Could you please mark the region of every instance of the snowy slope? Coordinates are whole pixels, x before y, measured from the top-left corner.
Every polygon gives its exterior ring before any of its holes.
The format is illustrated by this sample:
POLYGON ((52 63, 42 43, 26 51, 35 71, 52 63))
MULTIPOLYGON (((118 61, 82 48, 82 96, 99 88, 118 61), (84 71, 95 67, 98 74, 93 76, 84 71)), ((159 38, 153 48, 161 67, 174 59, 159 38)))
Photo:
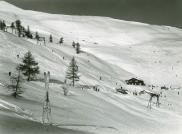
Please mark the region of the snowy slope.
POLYGON ((123 133, 126 134, 181 134, 182 117, 181 100, 182 91, 178 96, 176 90, 162 92, 168 97, 161 97, 161 107, 157 109, 154 105, 152 110, 147 109, 148 95, 141 96, 123 95, 115 93, 113 89, 116 87, 116 83, 132 91, 137 90, 142 90, 142 87, 130 86, 126 86, 123 81, 132 77, 138 77, 143 79, 148 84, 164 85, 181 86, 182 82, 182 61, 181 63, 182 55, 182 30, 176 28, 165 26, 157 26, 133 22, 123 21, 104 17, 80 16, 56 15, 20 9, 4 1, 0 1, 0 19, 4 20, 9 24, 17 19, 21 20, 24 26, 29 25, 33 32, 37 31, 48 40, 49 35, 52 34, 55 43, 47 43, 46 46, 38 44, 34 40, 30 40, 23 38, 19 38, 13 34, 0 31, 0 134, 11 134, 16 126, 20 126, 25 124, 25 127, 16 129, 15 133, 45 133, 47 129, 51 133, 82 133, 117 134, 123 133), (50 88, 50 97, 52 109, 52 122, 55 124, 49 128, 45 128, 41 125, 42 105, 45 93, 44 83, 40 82, 25 82, 23 86, 25 91, 21 98, 15 99, 9 95, 10 92, 6 89, 5 85, 9 83, 8 72, 10 71, 14 72, 16 65, 22 61, 15 56, 19 54, 21 58, 29 49, 39 63, 41 71, 39 78, 43 78, 43 71, 51 71, 51 78, 60 82, 58 83, 51 83, 50 88), (98 93, 91 90, 81 90, 79 87, 75 88, 70 88, 69 96, 64 97, 60 83, 64 82, 65 73, 70 61, 74 55, 78 63, 81 79, 78 85, 99 85, 101 92, 98 93), (83 53, 77 55, 72 47, 72 41, 80 42, 83 53), (60 46, 57 43, 60 37, 64 37, 64 44, 60 46), (103 80, 98 80, 101 75, 103 80))

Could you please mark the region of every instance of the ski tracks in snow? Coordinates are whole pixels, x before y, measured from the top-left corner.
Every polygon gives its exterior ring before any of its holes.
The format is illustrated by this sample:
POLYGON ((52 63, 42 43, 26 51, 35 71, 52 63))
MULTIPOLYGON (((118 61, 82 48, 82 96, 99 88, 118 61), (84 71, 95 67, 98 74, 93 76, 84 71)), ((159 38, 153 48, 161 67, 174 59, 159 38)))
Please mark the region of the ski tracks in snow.
POLYGON ((118 129, 114 127, 110 126, 99 125, 85 124, 53 124, 54 126, 63 127, 92 127, 96 129, 111 129, 117 131, 118 131, 118 129))

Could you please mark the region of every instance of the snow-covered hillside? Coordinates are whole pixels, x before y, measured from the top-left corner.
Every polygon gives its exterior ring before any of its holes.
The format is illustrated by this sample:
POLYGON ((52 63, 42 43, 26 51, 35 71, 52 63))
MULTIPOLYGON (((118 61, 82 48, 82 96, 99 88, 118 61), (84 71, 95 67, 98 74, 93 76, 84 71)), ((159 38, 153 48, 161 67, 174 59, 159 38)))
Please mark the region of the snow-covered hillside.
POLYGON ((139 90, 148 89, 147 87, 133 86, 127 86, 124 81, 132 77, 137 77, 143 79, 146 83, 161 86, 182 87, 182 30, 167 26, 159 26, 119 20, 105 17, 87 16, 80 16, 58 15, 24 10, 14 6, 4 1, 0 1, 0 20, 5 20, 8 25, 15 20, 20 19, 23 26, 30 26, 30 30, 34 32, 38 31, 41 35, 46 37, 46 46, 41 42, 38 43, 34 40, 23 38, 7 32, 0 31, 0 134, 23 133, 29 134, 54 133, 73 134, 71 133, 85 134, 89 133, 108 134, 171 134, 181 134, 182 116, 182 92, 177 90, 162 91, 164 96, 160 98, 161 107, 157 108, 154 105, 150 111, 147 107, 149 95, 133 96, 132 91, 139 90), (25 91, 20 98, 16 99, 9 95, 10 93, 5 85, 9 84, 8 71, 14 72, 17 65, 23 56, 27 51, 31 51, 33 55, 39 64, 41 73, 38 77, 43 79, 43 72, 51 71, 51 78, 58 82, 50 83, 50 98, 52 110, 52 118, 53 126, 45 126, 41 124, 42 110, 43 101, 45 96, 44 82, 26 82, 22 85, 25 91), (80 80, 75 88, 70 88, 70 92, 68 96, 63 96, 62 86, 67 68, 74 55, 79 66, 80 80), (115 92, 116 86, 123 86, 129 90, 129 95, 123 95, 115 92), (80 43, 83 53, 77 55, 72 46, 73 41, 80 43), (98 85, 101 91, 97 92, 90 90, 78 88, 83 85, 91 86, 98 85), (57 43, 60 37, 64 37, 64 43, 61 45, 57 43), (49 35, 52 34, 54 43, 48 43, 49 35), (20 58, 16 57, 20 54, 20 58))

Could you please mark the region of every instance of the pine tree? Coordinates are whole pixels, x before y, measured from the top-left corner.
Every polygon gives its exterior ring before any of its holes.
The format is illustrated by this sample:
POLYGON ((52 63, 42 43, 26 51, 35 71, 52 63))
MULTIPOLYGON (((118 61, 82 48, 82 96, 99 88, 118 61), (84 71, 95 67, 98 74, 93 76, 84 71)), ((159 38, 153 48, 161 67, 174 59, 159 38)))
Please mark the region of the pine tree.
POLYGON ((6 24, 4 20, 3 22, 3 30, 4 32, 6 28, 6 24))
POLYGON ((2 21, 0 19, 0 30, 2 30, 2 21))
POLYGON ((22 76, 21 75, 20 70, 16 69, 18 70, 18 74, 14 74, 14 75, 10 77, 11 81, 10 89, 11 87, 13 90, 13 91, 12 95, 16 98, 18 96, 23 93, 22 87, 21 87, 23 80, 22 76))
POLYGON ((5 21, 3 20, 4 21, 0 21, 0 30, 1 30, 5 31, 6 25, 5 21))
POLYGON ((80 44, 78 43, 76 43, 76 53, 79 54, 80 52, 80 44))
POLYGON ((24 63, 19 65, 19 69, 22 71, 25 76, 27 76, 27 81, 29 81, 33 79, 33 77, 34 79, 36 75, 39 74, 39 68, 38 64, 34 59, 34 58, 31 53, 29 50, 24 56, 23 60, 22 62, 24 63))
POLYGON ((3 30, 3 21, 0 20, 0 30, 3 30))
POLYGON ((15 22, 18 33, 19 38, 20 37, 22 33, 22 29, 21 22, 20 20, 16 20, 15 22))
POLYGON ((70 80, 71 80, 73 86, 74 86, 76 81, 79 81, 78 70, 78 66, 76 65, 76 61, 74 57, 73 57, 70 63, 68 70, 66 74, 66 78, 70 80))
POLYGON ((25 33, 26 37, 32 39, 32 37, 33 39, 32 34, 30 30, 29 26, 28 26, 26 31, 25 29, 25 33))
POLYGON ((24 38, 26 35, 26 31, 25 27, 21 26, 21 33, 24 38))
POLYGON ((53 42, 53 38, 52 35, 50 35, 49 40, 50 44, 51 43, 53 42))
POLYGON ((62 44, 64 40, 63 41, 63 37, 61 37, 59 43, 62 44))

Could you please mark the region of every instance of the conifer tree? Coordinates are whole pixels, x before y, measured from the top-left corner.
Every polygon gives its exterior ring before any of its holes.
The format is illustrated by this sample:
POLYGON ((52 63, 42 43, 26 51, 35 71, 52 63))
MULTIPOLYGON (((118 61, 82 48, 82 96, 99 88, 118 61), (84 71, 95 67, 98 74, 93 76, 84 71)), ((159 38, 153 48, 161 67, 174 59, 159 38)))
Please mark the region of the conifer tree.
POLYGON ((77 66, 75 58, 73 57, 71 61, 68 69, 66 74, 66 78, 70 80, 72 82, 73 88, 74 86, 76 81, 79 81, 78 70, 78 66, 77 66))
POLYGON ((52 35, 50 35, 49 40, 50 44, 51 43, 53 42, 53 38, 52 35))
POLYGON ((59 43, 62 44, 64 40, 63 41, 63 37, 61 37, 59 43))
POLYGON ((80 52, 80 44, 78 43, 76 43, 76 53, 79 54, 80 52))
POLYGON ((16 20, 15 22, 18 33, 19 38, 20 37, 22 33, 22 29, 21 22, 20 20, 16 20))
POLYGON ((3 30, 4 32, 6 28, 6 24, 4 20, 3 21, 3 30))
POLYGON ((26 35, 26 31, 25 27, 21 26, 21 33, 24 38, 26 35))
POLYGON ((37 74, 39 74, 39 68, 38 64, 34 59, 34 58, 31 53, 29 50, 24 56, 22 63, 23 61, 23 63, 18 66, 21 72, 22 70, 24 76, 25 75, 27 77, 27 81, 29 81, 36 77, 37 74))
POLYGON ((5 31, 6 25, 5 21, 3 20, 4 21, 0 21, 0 30, 1 30, 5 31))
POLYGON ((25 33, 26 37, 32 39, 32 34, 28 25, 27 30, 25 30, 25 33))
POLYGON ((0 19, 0 30, 3 30, 3 23, 0 19))

